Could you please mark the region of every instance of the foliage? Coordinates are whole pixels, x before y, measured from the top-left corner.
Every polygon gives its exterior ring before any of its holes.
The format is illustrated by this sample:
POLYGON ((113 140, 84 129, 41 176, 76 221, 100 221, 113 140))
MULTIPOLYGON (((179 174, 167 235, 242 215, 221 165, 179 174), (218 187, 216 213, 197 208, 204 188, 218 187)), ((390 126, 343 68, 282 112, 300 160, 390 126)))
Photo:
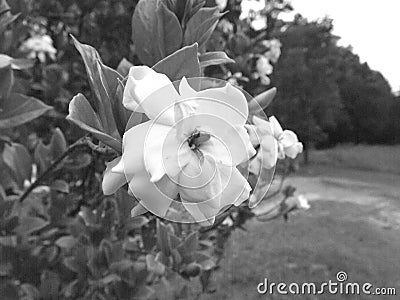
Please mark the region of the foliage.
MULTIPOLYGON (((223 256, 225 243, 234 229, 243 229, 247 220, 255 216, 248 207, 234 207, 218 217, 213 226, 205 227, 161 221, 150 213, 134 210, 135 199, 121 189, 113 196, 104 196, 100 188, 106 162, 120 154, 123 132, 142 121, 139 116, 126 110, 122 103, 125 79, 132 65, 145 64, 168 76, 173 81, 185 77, 198 77, 204 74, 229 80, 249 91, 264 108, 273 111, 308 143, 319 142, 324 138, 333 143, 353 138, 357 141, 396 142, 395 127, 388 123, 381 124, 376 120, 393 120, 399 109, 381 75, 372 71, 347 49, 337 48, 330 23, 308 22, 300 18, 289 25, 278 19, 279 12, 292 9, 287 1, 271 0, 260 15, 266 18, 266 28, 253 29, 251 18, 240 19, 240 1, 230 0, 224 10, 216 9, 214 1, 189 0, 114 0, 110 1, 76 0, 22 0, 10 1, 0 0, 0 152, 0 295, 5 299, 193 299, 201 293, 214 291, 212 276, 223 256), (265 90, 271 83, 279 88, 276 101, 272 102, 276 89, 265 90), (377 99, 390 103, 390 109, 376 103, 377 99), (368 111, 368 122, 362 111, 368 111), (382 118, 387 113, 393 118, 382 118)), ((289 203, 294 189, 284 189, 283 199, 271 209, 272 217, 286 216, 293 208, 289 203)), ((260 113, 259 108, 254 108, 253 114, 260 113)))
MULTIPOLYGON (((134 113, 128 112, 121 104, 126 75, 133 63, 147 63, 157 71, 168 75, 171 80, 201 76, 204 68, 234 62, 223 51, 206 52, 206 46, 222 14, 216 7, 204 7, 204 1, 160 1, 155 10, 155 1, 139 1, 133 17, 133 45, 129 43, 130 31, 127 27, 136 3, 129 1, 13 1, 11 11, 5 0, 0 0, 0 33, 2 41, 0 59, 0 291, 3 299, 164 299, 194 298, 203 292, 213 292, 212 274, 217 268, 227 239, 235 228, 243 228, 244 223, 255 215, 246 207, 234 207, 218 217, 213 226, 204 227, 159 221, 154 215, 132 210, 136 204, 135 199, 122 189, 112 196, 104 196, 101 190, 102 175, 106 162, 120 153, 122 136, 125 130, 142 121, 134 113), (69 105, 68 120, 78 126, 71 126, 64 120, 69 105), (150 30, 159 37, 148 39, 150 30), (91 135, 84 137, 77 127, 91 135), (71 94, 82 91, 70 100, 71 94), (83 80, 86 69, 88 81, 83 80), (150 20, 146 16, 158 16, 150 20), (199 288, 193 290, 196 281, 199 288)), ((271 102, 276 90, 272 90, 255 99, 266 107, 271 102)), ((278 209, 274 216, 286 215, 287 211, 278 209)))

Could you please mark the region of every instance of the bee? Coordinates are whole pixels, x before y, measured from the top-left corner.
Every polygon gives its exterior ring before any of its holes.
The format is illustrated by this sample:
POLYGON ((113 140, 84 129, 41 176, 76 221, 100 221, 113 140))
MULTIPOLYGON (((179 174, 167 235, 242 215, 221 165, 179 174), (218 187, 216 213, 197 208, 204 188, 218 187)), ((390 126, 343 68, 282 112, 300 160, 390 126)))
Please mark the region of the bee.
POLYGON ((192 133, 187 139, 189 147, 193 150, 195 150, 199 148, 201 144, 202 144, 207 141, 211 138, 211 135, 209 133, 198 131, 200 130, 196 130, 192 132, 192 133))

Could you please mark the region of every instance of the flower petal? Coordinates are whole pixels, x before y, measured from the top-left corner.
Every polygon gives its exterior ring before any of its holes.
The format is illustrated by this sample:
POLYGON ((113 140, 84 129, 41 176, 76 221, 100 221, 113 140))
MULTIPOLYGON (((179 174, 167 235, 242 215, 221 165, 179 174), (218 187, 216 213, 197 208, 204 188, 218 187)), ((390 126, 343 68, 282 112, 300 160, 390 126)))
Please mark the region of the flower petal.
POLYGON ((269 135, 265 136, 264 136, 261 142, 261 146, 259 150, 261 154, 261 167, 264 168, 268 169, 273 168, 276 164, 278 157, 278 143, 274 137, 269 135))
POLYGON ((298 141, 297 135, 292 131, 288 130, 284 130, 281 136, 280 143, 282 143, 283 147, 285 148, 290 147, 297 143, 298 141))
POLYGON ((183 169, 178 178, 179 184, 179 191, 182 201, 197 203, 202 203, 207 206, 218 209, 220 208, 220 197, 222 189, 222 185, 219 170, 216 161, 210 156, 205 155, 202 157, 197 157, 189 162, 183 169))
POLYGON ((124 174, 116 173, 112 172, 112 168, 116 166, 120 161, 122 157, 117 157, 117 158, 107 164, 106 170, 105 170, 103 179, 102 184, 103 193, 106 195, 110 195, 115 193, 122 186, 127 183, 127 180, 124 174))
POLYGON ((278 138, 282 135, 283 131, 283 130, 280 124, 276 118, 277 117, 272 116, 268 118, 271 125, 273 135, 277 138, 278 138))
POLYGON ((144 157, 144 147, 146 138, 151 127, 153 123, 151 120, 133 127, 127 131, 125 133, 123 137, 123 152, 121 161, 111 170, 114 172, 122 174, 131 175, 145 170, 144 157))
MULTIPOLYGON (((271 123, 263 119, 256 116, 255 117, 254 115, 252 120, 254 125, 256 129, 257 134, 260 136, 269 135, 274 135, 271 123)), ((270 119, 273 118, 272 116, 270 119)))
POLYGON ((284 149, 286 155, 291 158, 293 159, 297 157, 298 154, 302 153, 303 149, 303 144, 300 142, 298 142, 296 143, 290 147, 284 149))
POLYGON ((166 124, 172 125, 174 121, 173 114, 173 104, 179 95, 168 77, 164 74, 158 73, 146 66, 133 66, 130 70, 124 92, 123 101, 124 106, 132 111, 143 112, 151 119, 157 118, 159 122, 166 124))
POLYGON ((180 82, 179 87, 179 93, 182 98, 192 98, 196 96, 197 95, 197 91, 192 88, 185 77, 183 77, 180 82))
POLYGON ((250 185, 244 176, 240 173, 236 167, 232 167, 220 166, 221 175, 222 181, 225 182, 221 197, 221 207, 233 205, 238 206, 248 199, 250 195, 251 189, 250 185))
POLYGON ((235 166, 246 160, 250 159, 255 153, 255 151, 250 141, 250 138, 247 131, 243 125, 235 125, 228 122, 224 119, 218 116, 207 114, 200 114, 196 113, 187 117, 179 122, 176 126, 183 128, 189 132, 196 130, 212 135, 210 139, 202 143, 199 148, 203 152, 212 156, 218 161, 230 166, 235 166))
POLYGON ((274 176, 275 170, 275 168, 268 169, 266 168, 261 168, 261 171, 259 175, 255 186, 249 200, 249 207, 252 208, 256 207, 264 198, 267 194, 268 191, 270 187, 274 176))
POLYGON ((149 211, 156 215, 160 217, 164 217, 166 215, 167 211, 171 204, 178 195, 178 190, 176 184, 171 181, 166 175, 160 180, 156 183, 151 182, 149 174, 145 171, 136 174, 133 178, 129 183, 129 187, 130 191, 139 201, 142 206, 149 211))
POLYGON ((197 110, 198 113, 208 114, 222 118, 232 125, 244 125, 248 117, 248 106, 247 101, 243 93, 237 88, 228 83, 223 88, 211 88, 198 92, 196 96, 199 106, 197 110))

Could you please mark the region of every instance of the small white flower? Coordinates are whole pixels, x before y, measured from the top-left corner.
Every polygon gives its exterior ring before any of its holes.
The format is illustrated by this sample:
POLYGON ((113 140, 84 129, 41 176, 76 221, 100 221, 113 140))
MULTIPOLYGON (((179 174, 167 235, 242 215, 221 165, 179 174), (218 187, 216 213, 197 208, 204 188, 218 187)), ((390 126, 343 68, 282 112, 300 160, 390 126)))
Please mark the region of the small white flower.
POLYGON ((220 10, 221 11, 222 11, 226 8, 228 0, 215 0, 217 6, 220 10))
POLYGON ((41 62, 46 62, 46 54, 53 60, 55 60, 57 51, 54 47, 52 39, 49 35, 35 35, 28 39, 21 45, 20 50, 27 53, 27 57, 33 59, 37 57, 41 62))
POLYGON ((247 127, 253 146, 260 146, 260 149, 254 159, 250 163, 250 172, 254 174, 259 174, 261 168, 271 169, 276 165, 277 159, 283 159, 287 156, 293 159, 300 153, 303 151, 303 147, 302 143, 298 141, 297 135, 293 131, 287 130, 283 130, 277 119, 273 116, 269 118, 269 121, 264 120, 256 116, 253 116, 253 125, 247 127))
POLYGON ((262 42, 263 46, 264 46, 269 49, 264 54, 265 57, 269 59, 271 62, 275 63, 278 61, 281 54, 281 46, 282 46, 279 40, 275 39, 271 39, 273 40, 266 40, 262 42))
POLYGON ((260 55, 258 59, 256 64, 256 68, 257 72, 261 75, 268 75, 272 74, 273 70, 273 66, 270 63, 269 59, 266 57, 262 55, 260 55))

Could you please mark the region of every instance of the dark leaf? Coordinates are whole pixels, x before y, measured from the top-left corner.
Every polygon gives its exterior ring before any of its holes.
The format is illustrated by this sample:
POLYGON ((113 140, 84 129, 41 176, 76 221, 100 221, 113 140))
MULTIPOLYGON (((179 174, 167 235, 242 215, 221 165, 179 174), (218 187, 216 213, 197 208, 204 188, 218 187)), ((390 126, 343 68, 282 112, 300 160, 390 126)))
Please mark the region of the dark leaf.
POLYGON ((219 13, 218 7, 208 8, 202 8, 195 14, 191 17, 187 24, 184 34, 184 45, 190 45, 196 42, 198 43, 200 49, 207 42, 215 28, 217 24, 219 19, 223 14, 219 13))
POLYGON ((42 300, 43 299, 57 299, 59 296, 59 289, 61 284, 60 279, 58 274, 52 271, 47 271, 47 270, 42 273, 41 278, 40 292, 42 300))
POLYGON ((112 108, 113 99, 118 85, 118 79, 122 80, 123 79, 117 72, 106 66, 102 63, 99 53, 92 47, 81 43, 72 36, 76 48, 78 49, 84 61, 91 89, 95 96, 93 103, 93 107, 97 114, 104 132, 116 139, 120 138, 114 118, 113 119, 112 108))
POLYGON ((164 255, 168 257, 170 255, 169 236, 168 238, 169 235, 167 227, 161 222, 157 219, 157 240, 158 246, 161 251, 164 255))
POLYGON ((234 59, 229 58, 225 52, 219 51, 215 51, 217 52, 210 52, 204 53, 199 56, 200 66, 202 68, 208 67, 208 66, 224 64, 231 63, 235 63, 234 59))
POLYGON ((165 272, 165 265, 164 265, 160 262, 156 260, 154 256, 150 254, 146 255, 146 260, 147 270, 155 274, 160 276, 164 274, 165 272))
POLYGON ((157 10, 158 22, 158 40, 161 53, 162 57, 166 57, 181 48, 183 39, 183 34, 181 26, 179 21, 177 17, 174 13, 169 10, 163 2, 159 2, 157 10))
POLYGON ((35 62, 34 60, 30 59, 20 59, 22 58, 16 59, 4 54, 0 54, 0 68, 1 68, 8 64, 11 64, 11 68, 14 70, 21 70, 28 69, 34 66, 35 62))
POLYGON ((82 94, 79 94, 74 97, 70 103, 69 108, 69 115, 66 117, 77 125, 82 129, 91 133, 97 138, 105 144, 109 146, 119 152, 121 152, 122 148, 121 141, 104 132, 101 122, 99 118, 93 109, 89 102, 82 94))
POLYGON ((143 216, 138 216, 134 218, 130 218, 126 223, 126 227, 128 230, 139 229, 144 226, 148 224, 149 223, 149 219, 143 216))
POLYGON ((10 144, 5 144, 3 152, 3 159, 4 163, 8 166, 12 173, 15 181, 21 189, 22 188, 25 180, 29 180, 30 182, 32 171, 32 159, 27 149, 23 145, 15 143, 10 144))
POLYGON ((20 235, 28 235, 43 228, 47 225, 48 225, 48 222, 41 218, 35 217, 26 216, 20 220, 20 223, 16 229, 16 232, 20 235))
POLYGON ((17 18, 18 18, 19 14, 15 15, 12 15, 10 11, 10 7, 9 6, 5 0, 0 0, 0 34, 2 34, 5 29, 6 29, 7 25, 11 23, 17 18))
POLYGON ((55 159, 62 155, 67 149, 67 143, 63 133, 62 132, 59 128, 56 128, 53 133, 50 142, 50 154, 53 160, 54 159, 55 159))
POLYGON ((179 50, 165 58, 156 64, 153 68, 157 72, 165 74, 169 77, 171 81, 181 80, 184 76, 188 78, 197 77, 201 76, 200 66, 198 56, 198 44, 196 43, 190 46, 187 46, 179 50))
POLYGON ((128 76, 130 68, 134 66, 134 65, 125 58, 123 58, 119 64, 117 68, 117 72, 123 76, 124 77, 128 76))
POLYGON ((51 107, 36 99, 25 95, 15 93, 11 93, 7 99, 3 100, 1 105, 2 111, 0 111, 0 129, 4 129, 11 128, 21 125, 30 121, 42 115, 51 109, 51 107))
POLYGON ((36 146, 34 153, 34 159, 36 164, 37 164, 39 171, 39 173, 43 173, 51 164, 52 156, 51 158, 50 151, 50 147, 44 145, 42 141, 40 140, 39 140, 36 146))
POLYGON ((156 37, 158 37, 158 17, 156 13, 158 0, 140 0, 136 6, 132 21, 132 38, 135 48, 137 54, 142 63, 146 65, 151 66, 163 58, 159 47, 159 43, 156 37))
POLYGON ((50 188, 51 188, 51 190, 67 194, 69 193, 69 186, 67 182, 63 180, 55 180, 52 184, 50 188))
POLYGON ((252 114, 257 114, 261 112, 267 108, 270 105, 274 98, 277 92, 277 88, 272 88, 256 96, 252 99, 250 100, 248 104, 249 108, 249 113, 252 114))
POLYGON ((0 291, 1 299, 4 300, 14 300, 19 299, 18 291, 17 286, 16 286, 10 282, 4 281, 6 282, 0 281, 0 291))
MULTIPOLYGON (((1 54, 0 59, 0 113, 3 108, 2 102, 4 102, 9 96, 12 87, 14 82, 14 78, 12 69, 10 61, 7 61, 1 54)), ((1 119, 0 117, 0 121, 1 123, 1 119)))

